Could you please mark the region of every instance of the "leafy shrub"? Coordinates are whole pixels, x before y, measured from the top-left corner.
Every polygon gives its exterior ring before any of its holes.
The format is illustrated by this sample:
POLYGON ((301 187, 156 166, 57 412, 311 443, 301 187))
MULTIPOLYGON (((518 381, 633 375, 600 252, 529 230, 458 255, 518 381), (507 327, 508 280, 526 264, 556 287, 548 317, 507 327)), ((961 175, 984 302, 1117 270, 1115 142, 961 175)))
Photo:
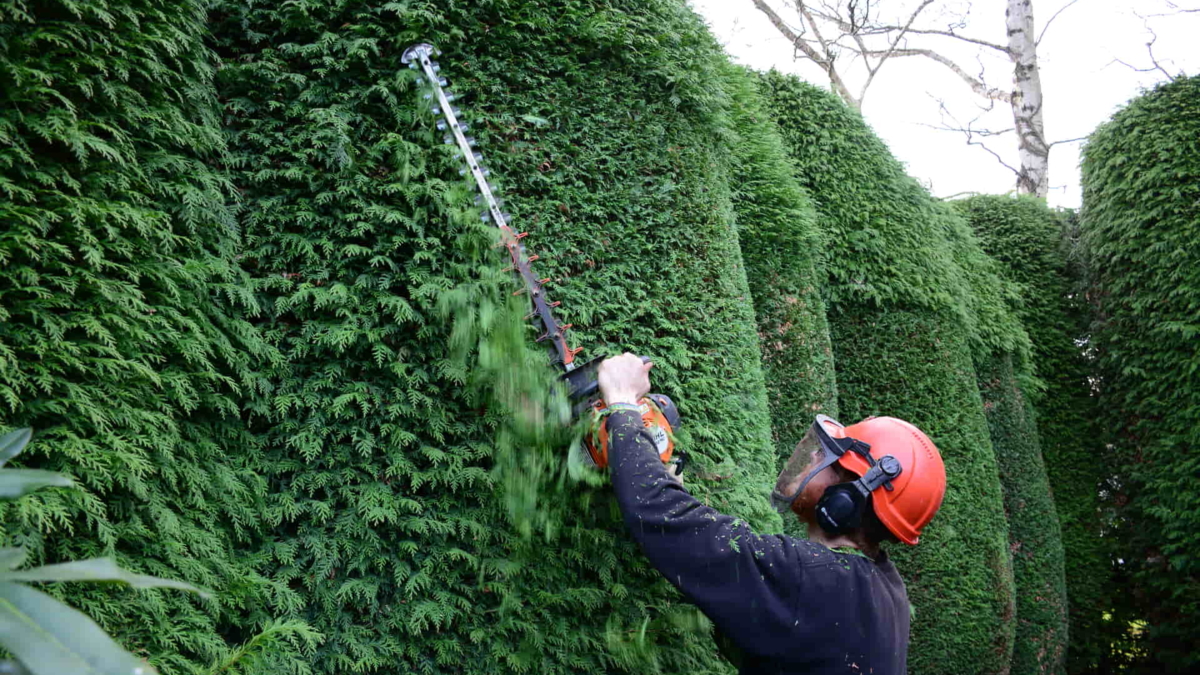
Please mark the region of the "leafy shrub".
POLYGON ((824 274, 821 255, 824 242, 817 229, 816 214, 808 196, 795 177, 795 171, 779 133, 766 109, 751 73, 731 67, 729 89, 735 100, 734 119, 738 134, 736 163, 732 186, 741 247, 755 307, 772 419, 772 431, 778 455, 787 458, 819 412, 837 417, 837 392, 825 305, 820 293, 824 274))
MULTIPOLYGON (((1033 396, 1041 448, 1061 529, 1069 617, 1068 672, 1077 673, 1095 672, 1112 639, 1102 618, 1111 596, 1109 553, 1100 536, 1100 486, 1104 476, 1103 448, 1097 438, 1096 416, 1098 412, 1088 379, 1091 367, 1082 347, 1088 336, 1089 312, 1079 288, 1080 267, 1071 257, 1077 254, 1068 238, 1068 219, 1033 197, 980 196, 954 202, 979 236, 986 252, 998 261, 1007 278, 1020 285, 1021 293, 1016 309, 1031 338, 1033 358, 1040 387, 1033 396)), ((1045 533, 1047 508, 1040 497, 1026 500, 1031 518, 1009 520, 1014 532, 1019 528, 1045 533)), ((1042 576, 1051 568, 1016 551, 1015 562, 1042 576)), ((1049 601, 1053 593, 1018 594, 1019 604, 1039 597, 1049 601)), ((1027 617, 1040 608, 1019 609, 1018 617, 1027 617)), ((1052 612, 1040 611, 1043 620, 1052 620, 1052 612)), ((1047 576, 1041 583, 1057 585, 1047 576)))
POLYGON ((841 418, 849 423, 870 415, 893 415, 910 420, 928 433, 941 450, 947 466, 948 488, 942 510, 914 549, 891 548, 907 584, 915 612, 909 661, 912 673, 1000 673, 1008 670, 1014 632, 1013 581, 997 468, 972 361, 972 343, 1014 336, 987 334, 979 328, 980 317, 998 308, 977 306, 969 281, 955 259, 954 229, 963 227, 910 178, 859 116, 827 92, 772 71, 763 78, 763 86, 802 183, 813 199, 828 250, 826 286, 841 418))
POLYGON ((323 673, 354 670, 498 672, 656 671, 724 672, 702 617, 644 562, 623 530, 608 492, 577 483, 557 492, 554 519, 535 521, 537 537, 520 538, 507 523, 522 484, 490 471, 510 451, 492 442, 502 411, 482 405, 452 344, 508 325, 499 296, 513 287, 475 210, 451 149, 443 147, 413 73, 398 67, 400 55, 411 43, 428 40, 447 52, 442 61, 511 209, 543 262, 536 263, 591 355, 628 348, 655 357, 655 387, 677 400, 685 418, 679 441, 698 461, 688 484, 711 503, 766 527, 779 527, 765 500, 774 463, 751 304, 732 223, 729 101, 722 89, 723 56, 700 22, 681 2, 537 3, 502 0, 470 3, 220 2, 213 18, 234 180, 244 193, 246 248, 242 262, 266 311, 260 328, 287 359, 247 404, 256 438, 255 460, 272 484, 262 518, 275 532, 254 554, 275 584, 277 610, 308 619, 328 637, 315 660, 323 673), (457 334, 442 320, 447 296, 460 300, 469 286, 477 313, 456 312, 457 334))
POLYGON ((172 592, 123 593, 91 586, 54 588, 128 647, 167 672, 181 672, 216 658, 227 646, 217 627, 222 619, 241 615, 258 594, 252 562, 234 554, 235 544, 258 530, 266 481, 247 464, 256 447, 237 422, 240 394, 259 385, 255 369, 271 353, 231 305, 243 303, 230 262, 237 235, 229 183, 205 164, 223 148, 211 81, 213 63, 202 43, 205 3, 186 0, 75 1, 0 2, 0 300, 0 425, 39 427, 39 444, 19 461, 72 476, 79 490, 42 492, 0 507, 5 542, 25 548, 34 563, 105 556, 132 570, 230 591, 212 605, 172 592))
POLYGON ((1102 423, 1116 452, 1116 482, 1110 486, 1120 513, 1116 524, 1124 547, 1118 556, 1136 581, 1135 599, 1150 627, 1145 633, 1146 672, 1193 672, 1200 666, 1200 527, 1200 492, 1194 488, 1200 469, 1200 381, 1200 324, 1197 308, 1200 303, 1200 191, 1200 77, 1181 77, 1135 99, 1094 132, 1085 146, 1082 165, 1084 198, 1080 227, 1092 277, 1089 294, 1099 312, 1093 335, 1099 363, 1102 423))

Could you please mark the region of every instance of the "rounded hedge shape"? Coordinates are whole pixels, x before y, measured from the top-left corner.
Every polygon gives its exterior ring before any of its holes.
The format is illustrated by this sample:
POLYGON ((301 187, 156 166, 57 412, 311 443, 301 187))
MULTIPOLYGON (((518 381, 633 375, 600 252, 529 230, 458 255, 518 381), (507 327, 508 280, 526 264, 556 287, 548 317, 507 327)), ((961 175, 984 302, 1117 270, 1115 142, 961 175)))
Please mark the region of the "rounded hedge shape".
POLYGON ((313 665, 318 672, 382 669, 391 672, 725 672, 702 617, 645 563, 623 529, 607 490, 573 484, 561 492, 557 528, 525 540, 510 527, 494 464, 499 415, 467 391, 468 374, 455 361, 440 303, 465 285, 480 283, 506 293, 515 287, 476 212, 452 151, 443 145, 412 72, 398 64, 410 44, 429 40, 444 50, 443 65, 510 209, 541 261, 535 263, 589 355, 629 348, 655 358, 654 388, 675 398, 685 418, 678 441, 697 461, 687 485, 708 502, 766 527, 779 526, 765 499, 774 462, 752 307, 737 245, 729 183, 733 129, 722 79, 724 58, 699 19, 678 0, 597 3, 497 1, 467 3, 220 3, 214 19, 235 181, 244 193, 245 257, 268 315, 262 327, 288 361, 272 373, 272 387, 248 403, 274 490, 263 516, 276 534, 256 552, 278 591, 277 606, 309 619, 327 638, 313 665))
POLYGON ((1082 165, 1084 196, 1081 229, 1093 279, 1090 293, 1099 312, 1094 334, 1100 369, 1102 421, 1117 452, 1118 496, 1125 549, 1120 556, 1138 581, 1139 599, 1151 628, 1144 637, 1152 667, 1177 673, 1200 668, 1200 588, 1200 492, 1195 489, 1200 463, 1200 369, 1200 215, 1200 77, 1181 77, 1137 98, 1094 132, 1085 146, 1082 165))
POLYGON ((928 433, 941 450, 947 466, 948 488, 942 510, 913 549, 891 547, 907 583, 915 613, 909 658, 910 670, 916 673, 999 673, 1008 671, 1014 628, 1012 575, 997 467, 972 363, 971 342, 982 339, 970 326, 975 321, 970 286, 958 264, 950 237, 953 217, 910 178, 859 116, 829 93, 776 72, 764 76, 764 87, 801 181, 817 206, 819 224, 827 240, 828 306, 837 375, 840 415, 847 424, 870 415, 894 415, 911 421, 928 433))
POLYGON ((977 317, 975 361, 979 384, 1003 488, 1017 596, 1017 627, 1012 666, 1015 673, 1062 672, 1067 636, 1063 556, 1060 528, 1042 454, 1038 431, 1028 397, 1038 386, 1033 377, 1029 340, 1016 314, 1024 309, 1021 286, 1007 277, 1006 269, 984 253, 979 241, 960 218, 955 218, 952 236, 959 262, 971 284, 977 317))
POLYGON ((1017 626, 1012 665, 1012 673, 1061 673, 1064 669, 1068 638, 1067 599, 1064 575, 1063 548, 1059 524, 1043 458, 1033 407, 1020 389, 1011 353, 976 361, 976 367, 993 445, 996 451, 1009 526, 1009 538, 1016 588, 1017 626))
POLYGON ((767 113, 753 76, 741 68, 730 68, 730 90, 735 100, 734 121, 738 135, 732 187, 741 249, 754 302, 772 417, 772 432, 779 457, 787 458, 818 414, 837 415, 837 392, 825 305, 820 293, 824 274, 821 257, 824 242, 817 229, 816 212, 798 180, 776 125, 767 113))
MULTIPOLYGON (((1096 420, 1099 412, 1089 379, 1092 367, 1082 347, 1089 333, 1090 313, 1080 289, 1080 267, 1072 260, 1078 254, 1068 236, 1068 218, 1034 197, 980 196, 954 202, 974 228, 988 254, 998 261, 1007 278, 1021 286, 1020 302, 1015 306, 1031 338, 1033 359, 1040 388, 1032 395, 1041 448, 1061 529, 1070 628, 1066 667, 1069 673, 1095 672, 1112 643, 1111 626, 1102 619, 1111 603, 1109 551, 1100 537, 1100 485, 1104 478, 1103 451, 1096 420)), ((1039 524, 1044 517, 1036 515, 1032 524, 1039 524)), ((1018 521, 1009 519, 1015 532, 1018 521)))
POLYGON ((237 424, 238 393, 257 386, 256 368, 271 352, 227 305, 243 301, 227 261, 237 240, 230 185, 204 162, 222 151, 210 56, 202 44, 205 3, 185 0, 69 3, 41 0, 0 5, 0 222, 0 431, 24 425, 36 429, 36 444, 19 461, 70 475, 80 489, 46 491, 0 508, 6 544, 25 546, 40 563, 113 555, 128 569, 189 582, 219 591, 219 605, 171 592, 117 592, 94 586, 51 588, 165 672, 187 672, 226 653, 218 619, 239 614, 260 595, 250 562, 233 554, 234 543, 257 531, 266 483, 245 461, 256 446, 237 424))

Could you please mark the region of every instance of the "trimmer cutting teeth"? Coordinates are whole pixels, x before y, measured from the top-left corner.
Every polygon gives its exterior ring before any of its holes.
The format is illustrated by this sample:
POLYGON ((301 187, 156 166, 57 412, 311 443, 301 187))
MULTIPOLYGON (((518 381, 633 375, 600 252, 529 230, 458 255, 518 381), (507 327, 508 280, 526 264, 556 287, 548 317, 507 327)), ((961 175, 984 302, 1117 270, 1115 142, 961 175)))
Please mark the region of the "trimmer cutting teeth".
MULTIPOLYGON (((560 324, 552 313, 561 303, 548 301, 544 288, 551 279, 536 277, 530 266, 539 256, 527 254, 523 241, 528 234, 511 228, 512 216, 501 209, 503 203, 488 179, 490 172, 483 164, 482 154, 477 150, 477 139, 466 134, 470 127, 462 121, 462 111, 451 104, 457 97, 445 90, 450 84, 441 74, 441 65, 431 59, 442 54, 431 44, 412 45, 403 55, 402 62, 411 69, 422 71, 417 84, 430 88, 425 95, 431 113, 438 115, 437 129, 446 133, 444 144, 457 146, 466 165, 459 173, 464 176, 470 174, 479 193, 475 204, 486 208, 482 216, 483 221, 494 223, 501 233, 501 243, 507 250, 512 263, 510 269, 521 279, 522 287, 513 294, 528 294, 533 309, 528 316, 540 332, 536 342, 550 342, 553 363, 564 371, 561 377, 567 388, 576 415, 589 414, 600 416, 601 422, 596 432, 585 437, 588 458, 598 469, 607 467, 607 429, 603 422, 606 405, 599 397, 597 369, 604 356, 597 357, 581 365, 575 361, 582 348, 570 348, 566 335, 572 324, 560 324)), ((650 394, 639 402, 644 424, 655 440, 662 460, 677 464, 677 471, 683 471, 683 452, 675 453, 671 430, 679 426, 679 411, 669 397, 659 394, 650 394)))

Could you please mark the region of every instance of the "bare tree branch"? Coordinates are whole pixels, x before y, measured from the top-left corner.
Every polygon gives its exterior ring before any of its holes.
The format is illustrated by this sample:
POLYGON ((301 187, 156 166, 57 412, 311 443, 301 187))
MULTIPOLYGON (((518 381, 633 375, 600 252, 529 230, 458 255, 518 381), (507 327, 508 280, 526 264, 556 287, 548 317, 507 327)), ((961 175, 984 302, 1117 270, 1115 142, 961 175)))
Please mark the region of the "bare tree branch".
POLYGON ((1152 38, 1146 45, 1149 57, 1155 69, 1161 72, 1168 80, 1173 82, 1176 78, 1166 71, 1158 61, 1155 56, 1153 50, 1154 45, 1157 41, 1158 37, 1156 33, 1151 29, 1147 22, 1147 29, 1151 34, 1152 38))
POLYGON ((1188 9, 1181 8, 1175 3, 1169 0, 1165 1, 1168 7, 1175 11, 1171 12, 1146 15, 1149 17, 1153 17, 1174 16, 1179 14, 1192 13, 1200 13, 1200 8, 1186 8, 1188 9))
POLYGON ((1148 17, 1144 17, 1137 15, 1144 20, 1145 29, 1150 33, 1151 38, 1146 44, 1149 58, 1151 63, 1151 67, 1141 68, 1134 66, 1119 58, 1114 58, 1108 65, 1114 63, 1118 63, 1127 67, 1136 72, 1152 72, 1157 71, 1161 73, 1166 77, 1168 81, 1174 81, 1177 77, 1170 74, 1161 64, 1154 55, 1153 49, 1154 45, 1157 41, 1158 37, 1154 30, 1149 25, 1148 17))
MULTIPOLYGON (((1037 33, 1031 0, 1005 0, 1004 23, 1006 42, 1002 44, 966 35, 972 2, 958 3, 947 0, 911 0, 908 15, 881 17, 879 6, 897 7, 897 3, 885 3, 881 0, 753 0, 754 5, 795 45, 797 59, 802 54, 827 72, 832 88, 850 105, 861 109, 863 99, 884 65, 893 58, 920 56, 940 64, 959 77, 986 105, 980 105, 981 115, 995 109, 997 100, 1011 107, 1013 128, 995 132, 976 128, 977 118, 969 124, 937 127, 965 134, 969 145, 980 146, 1017 175, 1017 191, 1044 196, 1048 186, 1050 149, 1055 145, 1046 141, 1043 115, 1044 99, 1036 49, 1060 16, 1081 0, 1056 0, 1060 7, 1037 33), (1012 87, 991 87, 983 57, 984 49, 1002 54, 1011 65, 1012 87), (975 47, 978 75, 970 72, 938 46, 941 38, 951 38, 975 47), (984 141, 1014 131, 1020 162, 1019 170, 1011 166, 984 141), (847 90, 847 67, 861 58, 865 76, 856 97, 847 90), (800 23, 788 25, 767 3, 783 4, 796 11, 800 23)), ((1147 49, 1157 70, 1167 72, 1154 56, 1152 40, 1147 49)))
POLYGON ((885 54, 881 56, 875 66, 871 67, 865 55, 866 46, 861 36, 856 31, 853 35, 860 49, 860 54, 864 54, 863 58, 868 68, 868 77, 862 88, 860 99, 864 98, 867 89, 882 66, 895 51, 899 43, 904 37, 918 17, 935 0, 925 0, 913 12, 904 26, 891 41, 885 54))
POLYGON ((984 138, 1001 135, 1014 130, 1009 128, 1001 131, 993 131, 985 129, 977 129, 973 127, 983 113, 964 125, 949 111, 944 100, 933 97, 939 103, 939 114, 942 121, 940 125, 932 125, 924 123, 919 123, 920 125, 939 130, 957 132, 964 134, 967 144, 979 147, 994 157, 1001 165, 1014 173, 1018 178, 1022 177, 1022 172, 1005 161, 1002 156, 987 145, 984 141, 977 138, 984 138), (954 121, 954 127, 946 123, 947 117, 954 121))
POLYGON ((892 57, 922 56, 942 64, 959 76, 962 80, 968 84, 975 93, 989 99, 1002 101, 1011 104, 1012 100, 1012 93, 987 86, 987 84, 969 74, 960 66, 948 58, 935 51, 926 49, 898 49, 891 52, 892 57))
MULTIPOLYGON (((951 30, 929 29, 921 29, 911 28, 913 18, 933 2, 927 1, 920 6, 905 26, 893 25, 878 25, 866 27, 857 27, 857 32, 863 35, 886 34, 898 31, 905 33, 924 35, 934 35, 954 38, 966 42, 990 48, 1009 55, 1009 49, 1005 46, 988 41, 959 34, 951 30)), ((834 13, 818 13, 820 17, 835 23, 843 30, 848 32, 856 28, 834 13)))
POLYGON ((856 108, 861 108, 861 102, 853 96, 835 67, 834 61, 826 49, 824 55, 816 51, 811 44, 799 34, 794 31, 765 0, 752 0, 756 7, 765 14, 776 28, 793 43, 796 48, 825 71, 837 93, 849 104, 856 108))
POLYGON ((1053 147, 1060 144, 1065 144, 1083 141, 1087 140, 1088 136, 1080 137, 1055 141, 1048 144, 1048 147, 1053 147))
POLYGON ((1035 42, 1035 47, 1040 46, 1041 43, 1048 29, 1058 17, 1060 15, 1067 9, 1075 4, 1080 0, 1072 0, 1059 9, 1044 25, 1038 37, 1035 42))
MULTIPOLYGON (((1009 49, 1004 46, 984 40, 958 34, 952 31, 921 29, 911 29, 906 32, 913 34, 930 35, 934 35, 954 38, 966 42, 990 48, 1001 52, 1005 54, 1009 54, 1009 49)), ((899 30, 899 27, 889 26, 883 28, 899 30)))

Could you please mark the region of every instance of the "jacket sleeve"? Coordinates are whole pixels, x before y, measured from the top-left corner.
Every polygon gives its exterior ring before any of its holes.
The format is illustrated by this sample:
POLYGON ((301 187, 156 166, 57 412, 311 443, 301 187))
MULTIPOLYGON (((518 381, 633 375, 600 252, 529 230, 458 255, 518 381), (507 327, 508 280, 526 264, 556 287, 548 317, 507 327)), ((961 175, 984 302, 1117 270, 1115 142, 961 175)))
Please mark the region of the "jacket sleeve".
POLYGON ((660 460, 654 444, 636 412, 619 411, 608 417, 611 477, 624 522, 652 565, 708 616, 737 646, 765 657, 785 648, 806 623, 793 617, 802 579, 797 542, 784 536, 756 536, 746 524, 700 503, 672 479, 660 460))

